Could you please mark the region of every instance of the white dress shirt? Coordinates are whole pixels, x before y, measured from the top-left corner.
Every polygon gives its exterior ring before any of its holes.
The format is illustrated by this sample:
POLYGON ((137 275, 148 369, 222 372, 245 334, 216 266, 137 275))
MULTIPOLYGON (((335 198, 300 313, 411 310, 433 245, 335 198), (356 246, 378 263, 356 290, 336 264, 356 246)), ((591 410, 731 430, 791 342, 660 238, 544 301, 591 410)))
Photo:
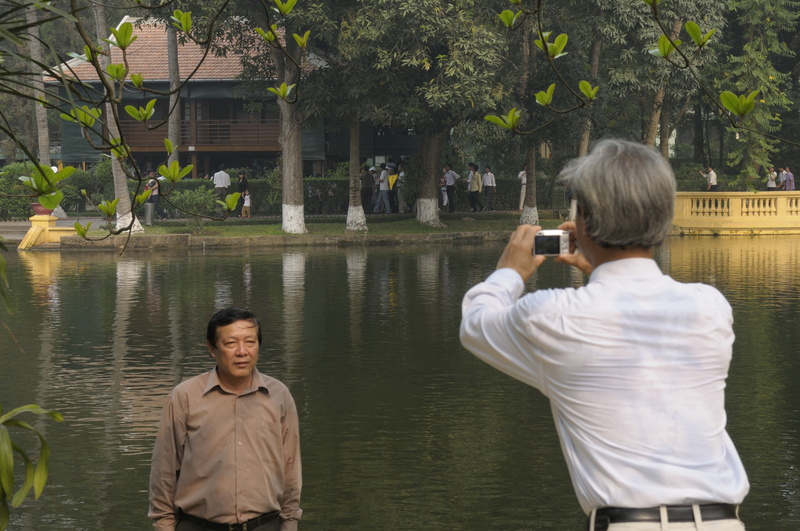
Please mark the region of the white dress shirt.
POLYGON ((503 372, 540 390, 550 400, 555 423, 576 494, 584 511, 607 506, 639 508, 697 503, 741 503, 749 489, 746 473, 725 427, 724 392, 734 337, 731 306, 717 289, 703 284, 682 284, 663 274, 654 261, 643 257, 606 262, 595 269, 586 287, 541 290, 522 296, 524 285, 516 271, 502 268, 467 292, 462 304, 461 343, 474 355, 503 372))

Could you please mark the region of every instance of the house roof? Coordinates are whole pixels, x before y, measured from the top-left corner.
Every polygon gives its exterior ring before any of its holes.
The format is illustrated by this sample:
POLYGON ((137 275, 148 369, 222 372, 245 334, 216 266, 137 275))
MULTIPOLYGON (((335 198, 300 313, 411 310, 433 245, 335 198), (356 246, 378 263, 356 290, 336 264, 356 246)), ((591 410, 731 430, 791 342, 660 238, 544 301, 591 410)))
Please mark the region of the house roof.
MULTIPOLYGON (((127 22, 133 23, 133 35, 139 37, 127 48, 127 59, 131 74, 141 74, 145 81, 168 81, 169 77, 167 55, 167 28, 162 22, 150 20, 144 22, 141 18, 125 16, 116 28, 127 22)), ((230 53, 225 57, 215 55, 212 50, 203 61, 204 48, 192 41, 178 44, 178 55, 180 76, 184 80, 202 60, 201 65, 192 77, 194 81, 231 80, 236 78, 242 70, 240 54, 230 53)), ((65 75, 89 82, 98 80, 97 73, 91 63, 77 59, 72 59, 63 67, 65 75)), ((122 50, 112 45, 111 50, 111 63, 123 63, 122 50)))

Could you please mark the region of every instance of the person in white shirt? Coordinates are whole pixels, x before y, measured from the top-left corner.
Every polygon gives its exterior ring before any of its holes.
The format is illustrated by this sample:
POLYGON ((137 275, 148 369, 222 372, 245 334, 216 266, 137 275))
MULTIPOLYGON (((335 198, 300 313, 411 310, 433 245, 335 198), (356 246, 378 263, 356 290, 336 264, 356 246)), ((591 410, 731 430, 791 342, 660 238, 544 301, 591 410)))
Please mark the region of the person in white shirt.
POLYGON ((496 187, 495 177, 491 170, 490 166, 486 165, 482 179, 482 185, 484 192, 486 204, 483 210, 495 211, 492 198, 496 187))
POLYGON ((519 208, 520 212, 523 209, 526 192, 527 174, 527 163, 523 169, 518 174, 518 178, 521 183, 520 195, 519 204, 519 208))
POLYGON ((591 276, 584 287, 540 290, 523 295, 525 283, 547 258, 530 253, 539 227, 522 225, 513 234, 492 275, 468 291, 462 303, 461 344, 480 359, 507 374, 540 390, 550 401, 556 427, 573 485, 590 530, 671 530, 676 529, 745 530, 738 518, 738 507, 750 489, 744 467, 726 430, 725 387, 734 339, 731 307, 720 292, 709 285, 680 283, 662 273, 653 258, 653 250, 671 231, 676 185, 671 167, 655 149, 619 139, 600 141, 588 156, 572 161, 561 173, 571 187, 578 206, 577 220, 560 225, 569 232, 574 253, 557 256, 556 261, 572 266, 591 276))
POLYGON ((710 164, 707 168, 707 174, 700 170, 700 174, 707 180, 707 191, 718 191, 717 176, 710 164))
POLYGON ((226 172, 226 168, 225 164, 222 164, 219 171, 214 174, 212 178, 215 187, 214 192, 219 200, 224 201, 227 194, 228 187, 230 186, 230 175, 226 172))

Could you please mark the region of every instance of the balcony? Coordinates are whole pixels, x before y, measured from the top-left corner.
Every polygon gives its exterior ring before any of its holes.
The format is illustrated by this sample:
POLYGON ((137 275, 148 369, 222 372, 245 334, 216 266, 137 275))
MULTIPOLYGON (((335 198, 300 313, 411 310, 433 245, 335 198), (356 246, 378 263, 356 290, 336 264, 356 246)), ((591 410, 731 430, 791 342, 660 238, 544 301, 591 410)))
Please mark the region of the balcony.
MULTIPOLYGON (((278 140, 279 124, 277 119, 255 119, 251 120, 211 120, 181 121, 180 152, 186 152, 191 145, 197 153, 216 151, 281 151, 278 140)), ((157 129, 149 130, 139 122, 131 120, 122 120, 120 129, 132 151, 163 151, 164 147, 163 139, 167 136, 167 126, 163 125, 157 129)))
POLYGON ((682 234, 733 235, 782 234, 800 234, 800 191, 786 192, 677 192, 672 232, 682 234))

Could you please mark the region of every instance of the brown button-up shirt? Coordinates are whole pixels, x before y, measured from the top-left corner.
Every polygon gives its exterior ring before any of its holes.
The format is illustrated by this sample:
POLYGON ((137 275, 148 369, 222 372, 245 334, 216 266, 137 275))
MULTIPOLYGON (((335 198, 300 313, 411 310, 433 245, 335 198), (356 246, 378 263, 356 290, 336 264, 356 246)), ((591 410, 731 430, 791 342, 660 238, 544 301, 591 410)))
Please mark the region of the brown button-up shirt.
POLYGON ((239 395, 227 391, 221 386, 216 369, 181 383, 173 389, 163 413, 153 453, 150 480, 150 515, 156 529, 174 529, 178 511, 219 523, 241 523, 271 511, 280 510, 283 531, 295 530, 302 513, 299 503, 302 482, 298 418, 295 403, 287 387, 277 380, 254 370, 251 386, 239 395))

